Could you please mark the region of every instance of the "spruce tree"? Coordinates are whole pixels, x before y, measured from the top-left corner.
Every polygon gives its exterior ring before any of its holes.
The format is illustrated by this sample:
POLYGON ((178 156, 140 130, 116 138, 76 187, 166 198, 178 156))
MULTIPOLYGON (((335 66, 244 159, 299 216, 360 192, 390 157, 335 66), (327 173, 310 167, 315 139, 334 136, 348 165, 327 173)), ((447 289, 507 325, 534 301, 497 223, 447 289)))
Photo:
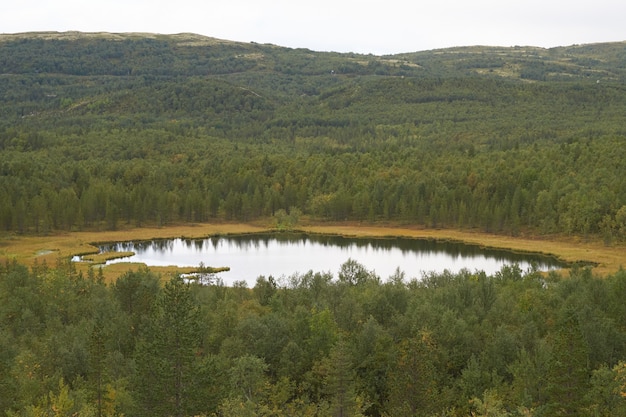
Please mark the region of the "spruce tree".
POLYGON ((136 386, 140 407, 138 413, 148 416, 173 416, 180 417, 194 413, 194 376, 197 370, 200 339, 200 323, 199 309, 193 298, 190 286, 180 277, 173 277, 165 286, 157 301, 152 319, 137 349, 137 377, 136 386))

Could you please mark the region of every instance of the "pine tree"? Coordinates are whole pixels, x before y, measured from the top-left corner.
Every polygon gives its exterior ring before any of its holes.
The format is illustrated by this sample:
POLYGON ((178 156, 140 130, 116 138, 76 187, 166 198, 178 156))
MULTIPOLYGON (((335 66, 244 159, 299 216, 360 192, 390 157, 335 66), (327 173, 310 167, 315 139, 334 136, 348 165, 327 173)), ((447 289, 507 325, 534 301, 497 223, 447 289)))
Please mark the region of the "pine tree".
POLYGON ((143 415, 180 417, 192 413, 194 392, 194 376, 198 361, 197 357, 200 341, 200 330, 199 309, 194 301, 189 284, 184 283, 181 277, 174 277, 166 285, 158 300, 154 314, 137 352, 137 380, 136 385, 141 408, 137 411, 143 415))
POLYGON ((355 373, 351 360, 351 355, 345 342, 341 341, 332 348, 329 357, 327 358, 328 372, 325 377, 325 385, 329 399, 331 416, 336 417, 355 417, 361 415, 360 409, 361 407, 360 401, 356 394, 355 373))
POLYGON ((582 408, 585 395, 589 388, 588 349, 574 315, 572 313, 569 319, 565 321, 553 336, 552 347, 552 359, 548 369, 547 399, 546 416, 568 416, 577 415, 582 408))
POLYGON ((103 398, 105 391, 105 360, 106 352, 104 342, 105 344, 105 336, 102 323, 100 322, 95 322, 93 328, 90 338, 89 352, 90 358, 89 365, 90 375, 89 375, 91 384, 95 395, 95 399, 98 417, 102 417, 103 413, 103 398))

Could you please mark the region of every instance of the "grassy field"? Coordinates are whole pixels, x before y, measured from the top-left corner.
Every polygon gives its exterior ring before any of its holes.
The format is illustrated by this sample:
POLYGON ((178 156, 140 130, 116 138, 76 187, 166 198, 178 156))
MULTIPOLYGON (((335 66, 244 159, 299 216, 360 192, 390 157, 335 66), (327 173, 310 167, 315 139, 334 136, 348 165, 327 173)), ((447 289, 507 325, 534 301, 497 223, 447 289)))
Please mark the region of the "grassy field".
MULTIPOLYGON (((365 226, 354 224, 324 224, 320 225, 300 226, 299 230, 309 233, 338 235, 360 237, 402 237, 443 240, 468 243, 484 247, 504 249, 519 252, 530 252, 551 255, 567 262, 591 262, 598 265, 593 270, 598 274, 605 274, 617 271, 626 262, 626 245, 606 246, 600 241, 584 241, 572 238, 519 238, 468 231, 413 228, 409 227, 365 226)), ((97 243, 164 238, 200 238, 216 235, 256 233, 274 230, 270 226, 253 224, 225 224, 219 223, 156 228, 138 228, 115 231, 95 232, 74 232, 43 236, 4 235, 0 240, 0 263, 14 260, 26 265, 45 262, 52 266, 56 265, 59 259, 67 259, 76 255, 90 255, 94 263, 129 254, 112 253, 97 255, 97 243)), ((107 280, 112 280, 126 271, 141 268, 142 264, 117 263, 102 269, 107 280)), ((150 267, 166 276, 173 273, 191 272, 194 268, 171 267, 150 267)), ((77 269, 87 271, 89 263, 77 263, 77 269)))

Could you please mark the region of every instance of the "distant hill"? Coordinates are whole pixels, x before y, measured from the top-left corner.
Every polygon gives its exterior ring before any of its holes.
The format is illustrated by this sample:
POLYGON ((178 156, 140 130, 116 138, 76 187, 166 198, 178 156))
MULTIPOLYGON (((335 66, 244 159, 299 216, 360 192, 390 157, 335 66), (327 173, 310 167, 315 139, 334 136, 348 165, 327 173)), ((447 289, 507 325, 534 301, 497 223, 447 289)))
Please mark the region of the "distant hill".
POLYGON ((625 181, 626 41, 545 49, 533 47, 463 47, 384 56, 319 52, 264 44, 231 42, 192 34, 165 35, 66 32, 0 35, 0 227, 9 230, 42 230, 130 224, 227 219, 247 220, 295 210, 317 219, 408 222, 440 227, 477 227, 489 231, 517 234, 525 230, 542 233, 603 234, 609 240, 626 237, 626 185, 625 181), (71 209, 55 200, 63 191, 71 209))
POLYGON ((455 77, 475 74, 534 80, 576 80, 589 78, 615 80, 623 80, 626 75, 626 42, 600 43, 547 49, 529 46, 501 47, 461 47, 383 56, 342 53, 317 52, 306 49, 294 49, 265 44, 234 42, 192 34, 164 35, 133 33, 124 34, 64 32, 0 35, 1 52, 0 73, 52 73, 72 75, 127 75, 180 76, 234 74, 244 72, 273 72, 290 75, 317 75, 332 72, 348 75, 389 75, 426 76, 433 75, 455 77))
POLYGON ((455 76, 474 74, 491 75, 515 79, 543 81, 575 81, 587 79, 619 81, 623 81, 626 74, 626 42, 615 42, 552 48, 548 49, 529 46, 523 47, 519 46, 506 48, 492 47, 463 47, 396 55, 398 58, 420 63, 434 72, 445 73, 455 76))

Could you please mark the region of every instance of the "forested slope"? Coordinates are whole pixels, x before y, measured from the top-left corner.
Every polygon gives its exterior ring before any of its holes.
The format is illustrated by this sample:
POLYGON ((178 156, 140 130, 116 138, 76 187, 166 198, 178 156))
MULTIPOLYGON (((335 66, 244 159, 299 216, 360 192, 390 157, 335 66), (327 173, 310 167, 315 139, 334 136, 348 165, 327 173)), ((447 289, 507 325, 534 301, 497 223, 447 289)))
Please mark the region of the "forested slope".
POLYGON ((501 48, 471 47, 386 56, 326 53, 268 45, 236 43, 193 35, 36 33, 0 36, 0 227, 6 231, 37 232, 180 222, 201 222, 222 219, 246 221, 274 215, 278 210, 294 211, 322 220, 394 221, 440 227, 478 228, 485 231, 515 234, 527 229, 536 233, 601 234, 607 241, 624 238, 626 230, 626 157, 624 118, 626 111, 626 50, 624 42, 545 49, 526 47, 501 48))

